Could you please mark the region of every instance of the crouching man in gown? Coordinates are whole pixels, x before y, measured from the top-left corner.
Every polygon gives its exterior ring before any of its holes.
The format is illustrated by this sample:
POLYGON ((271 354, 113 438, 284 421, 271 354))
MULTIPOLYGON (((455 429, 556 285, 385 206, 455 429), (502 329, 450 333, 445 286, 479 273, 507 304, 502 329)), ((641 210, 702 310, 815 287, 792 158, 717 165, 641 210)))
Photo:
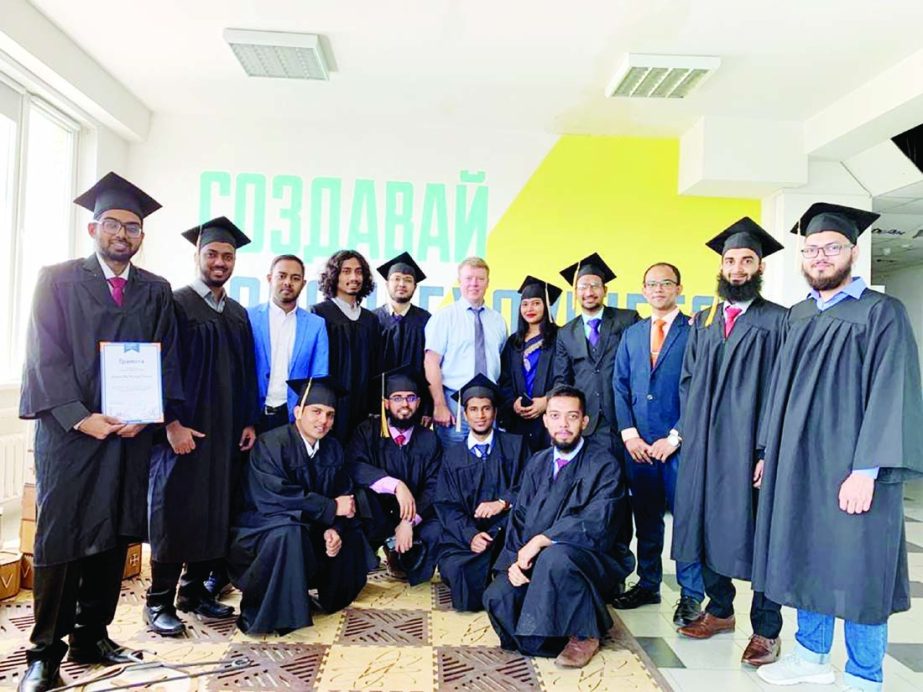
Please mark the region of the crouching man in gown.
POLYGON ((558 667, 577 668, 585 666, 599 649, 600 640, 613 624, 605 603, 634 566, 630 553, 622 562, 614 557, 613 543, 618 532, 618 518, 623 515, 620 503, 626 501, 619 476, 619 466, 608 445, 594 444, 581 436, 588 423, 584 392, 568 385, 560 385, 549 393, 544 420, 554 446, 533 455, 523 473, 521 488, 513 504, 503 550, 494 566, 495 578, 484 594, 484 606, 503 647, 530 656, 555 656, 558 667))
POLYGON ((251 454, 242 485, 242 508, 232 525, 229 564, 232 581, 243 593, 238 628, 250 634, 277 632, 281 634, 312 624, 312 614, 316 607, 327 613, 338 611, 353 601, 366 584, 367 573, 378 564, 356 520, 352 481, 344 467, 343 449, 333 437, 326 437, 333 426, 338 387, 326 379, 290 380, 289 385, 299 394, 299 404, 294 408, 295 422, 260 436, 251 454), (317 589, 317 599, 310 598, 308 589, 317 589))

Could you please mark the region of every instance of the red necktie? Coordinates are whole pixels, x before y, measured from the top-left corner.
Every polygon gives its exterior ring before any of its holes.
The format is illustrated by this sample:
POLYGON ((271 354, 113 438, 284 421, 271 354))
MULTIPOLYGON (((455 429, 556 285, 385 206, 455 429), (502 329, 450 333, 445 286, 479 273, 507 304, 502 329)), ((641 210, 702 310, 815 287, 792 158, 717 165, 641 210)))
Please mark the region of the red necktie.
POLYGON ((728 338, 735 324, 737 319, 743 311, 741 308, 734 306, 729 306, 725 308, 725 319, 724 332, 725 338, 728 338))
POLYGON ((124 288, 127 282, 126 278, 118 277, 112 277, 107 280, 111 287, 111 294, 116 304, 121 307, 123 304, 124 292, 124 288))
POLYGON ((398 434, 394 439, 395 443, 400 447, 404 445, 406 439, 404 435, 402 434, 398 434))

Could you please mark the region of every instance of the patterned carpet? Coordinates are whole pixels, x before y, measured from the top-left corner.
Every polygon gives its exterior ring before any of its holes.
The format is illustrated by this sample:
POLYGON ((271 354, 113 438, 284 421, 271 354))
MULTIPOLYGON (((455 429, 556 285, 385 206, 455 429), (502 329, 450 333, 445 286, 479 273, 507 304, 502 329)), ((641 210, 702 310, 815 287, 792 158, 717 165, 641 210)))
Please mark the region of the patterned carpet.
MULTIPOLYGON (((120 607, 109 635, 117 642, 147 651, 145 661, 169 661, 174 668, 127 671, 117 678, 82 687, 86 690, 107 690, 123 684, 150 682, 137 689, 162 690, 530 690, 671 690, 668 684, 618 619, 603 648, 586 668, 578 671, 558 670, 550 659, 531 659, 501 650, 485 614, 462 614, 451 611, 446 587, 439 582, 413 587, 391 579, 382 570, 372 574, 365 590, 351 607, 337 614, 317 616, 314 626, 280 637, 249 637, 237 631, 233 619, 209 620, 183 615, 189 629, 185 638, 165 639, 147 632, 139 614, 148 582, 146 571, 139 577, 123 582, 120 607), (166 682, 167 677, 218 669, 218 664, 193 667, 191 663, 225 661, 219 674, 166 682)), ((24 652, 32 622, 31 591, 22 591, 17 597, 0 604, 0 688, 15 687, 24 668, 24 652)), ((67 685, 112 670, 64 663, 61 673, 67 685)), ((236 605, 240 594, 233 592, 224 601, 236 605)))

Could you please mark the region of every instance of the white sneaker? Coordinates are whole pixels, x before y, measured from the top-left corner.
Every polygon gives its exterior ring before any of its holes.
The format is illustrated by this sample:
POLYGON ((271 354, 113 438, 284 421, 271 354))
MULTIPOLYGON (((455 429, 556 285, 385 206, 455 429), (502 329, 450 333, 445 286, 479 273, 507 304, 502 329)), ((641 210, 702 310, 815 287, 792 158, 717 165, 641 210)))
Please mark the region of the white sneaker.
POLYGON ((835 671, 829 664, 817 664, 806 661, 793 652, 774 663, 765 665, 757 669, 757 675, 764 681, 770 684, 785 686, 803 683, 826 684, 833 684, 835 680, 835 671))

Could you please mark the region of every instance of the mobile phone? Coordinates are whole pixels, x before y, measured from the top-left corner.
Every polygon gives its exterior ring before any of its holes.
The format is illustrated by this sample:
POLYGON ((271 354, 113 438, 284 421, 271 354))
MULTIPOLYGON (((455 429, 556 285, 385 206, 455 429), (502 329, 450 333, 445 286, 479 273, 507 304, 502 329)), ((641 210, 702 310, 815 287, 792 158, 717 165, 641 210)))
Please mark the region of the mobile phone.
POLYGON ((520 402, 522 407, 530 407, 534 404, 533 399, 526 395, 523 395, 520 402))

